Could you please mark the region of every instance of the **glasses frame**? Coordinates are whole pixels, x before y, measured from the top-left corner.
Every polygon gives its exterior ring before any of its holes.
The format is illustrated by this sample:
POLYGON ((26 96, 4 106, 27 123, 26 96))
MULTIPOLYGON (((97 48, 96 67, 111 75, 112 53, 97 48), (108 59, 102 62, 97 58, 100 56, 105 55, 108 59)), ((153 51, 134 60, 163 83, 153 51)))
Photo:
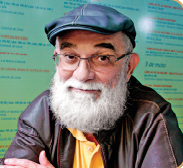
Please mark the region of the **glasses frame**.
MULTIPOLYGON (((89 63, 89 58, 95 57, 98 56, 114 56, 115 58, 115 64, 114 64, 115 66, 116 62, 128 55, 132 54, 134 54, 130 52, 125 54, 124 54, 117 58, 116 57, 115 55, 96 55, 90 56, 87 58, 82 58, 79 56, 75 56, 78 57, 79 59, 79 60, 77 68, 76 68, 73 70, 69 70, 67 71, 72 71, 76 70, 79 66, 81 60, 87 60, 88 64, 90 67, 91 69, 90 61, 89 63)), ((54 54, 52 58, 53 59, 54 59, 56 65, 58 66, 56 63, 56 56, 59 60, 59 56, 62 55, 70 55, 72 54, 54 54)), ((100 70, 96 70, 92 68, 93 70, 98 71, 100 70)), ((72 55, 73 56, 74 56, 76 55, 72 55)))

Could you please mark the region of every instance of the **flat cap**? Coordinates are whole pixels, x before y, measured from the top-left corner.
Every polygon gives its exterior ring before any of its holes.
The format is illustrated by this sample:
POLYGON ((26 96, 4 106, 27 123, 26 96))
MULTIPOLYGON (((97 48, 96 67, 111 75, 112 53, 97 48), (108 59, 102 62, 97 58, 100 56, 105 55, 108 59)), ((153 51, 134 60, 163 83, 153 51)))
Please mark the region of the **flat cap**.
POLYGON ((52 45, 55 45, 56 36, 57 36, 64 31, 69 30, 86 30, 102 34, 112 34, 117 32, 120 31, 124 32, 130 39, 132 43, 133 47, 135 47, 135 39, 136 33, 133 21, 131 19, 112 8, 105 6, 98 5, 94 4, 86 4, 81 6, 80 6, 66 14, 62 17, 55 20, 45 26, 45 31, 47 35, 48 39, 52 45))

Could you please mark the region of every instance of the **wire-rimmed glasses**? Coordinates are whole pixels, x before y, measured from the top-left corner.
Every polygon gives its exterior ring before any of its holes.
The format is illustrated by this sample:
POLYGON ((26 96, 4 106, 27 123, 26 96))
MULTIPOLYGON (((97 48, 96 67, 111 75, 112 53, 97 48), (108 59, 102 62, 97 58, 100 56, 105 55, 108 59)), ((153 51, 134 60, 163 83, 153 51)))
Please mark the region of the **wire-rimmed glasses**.
POLYGON ((117 58, 115 55, 93 55, 87 58, 82 58, 76 55, 66 54, 55 54, 54 53, 53 58, 55 61, 56 65, 60 67, 65 70, 72 71, 78 68, 79 65, 81 60, 87 60, 88 64, 90 67, 92 69, 96 71, 108 71, 112 69, 115 65, 117 61, 132 53, 126 53, 128 54, 124 54, 117 58))

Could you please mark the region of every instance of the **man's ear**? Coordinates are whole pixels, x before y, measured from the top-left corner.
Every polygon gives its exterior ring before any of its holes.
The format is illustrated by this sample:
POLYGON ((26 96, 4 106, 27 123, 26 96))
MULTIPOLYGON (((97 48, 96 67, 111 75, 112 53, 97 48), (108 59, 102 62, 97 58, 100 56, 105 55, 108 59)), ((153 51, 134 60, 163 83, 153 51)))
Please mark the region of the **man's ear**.
POLYGON ((56 49, 54 50, 54 54, 57 54, 56 49))
POLYGON ((129 81, 130 77, 131 77, 134 70, 138 64, 139 62, 139 55, 136 53, 132 53, 130 56, 129 65, 128 63, 127 72, 127 77, 126 75, 127 81, 129 81))
MULTIPOLYGON (((54 54, 57 54, 56 48, 54 51, 54 54)), ((57 67, 56 63, 55 61, 56 69, 57 71, 58 69, 58 65, 57 67)))

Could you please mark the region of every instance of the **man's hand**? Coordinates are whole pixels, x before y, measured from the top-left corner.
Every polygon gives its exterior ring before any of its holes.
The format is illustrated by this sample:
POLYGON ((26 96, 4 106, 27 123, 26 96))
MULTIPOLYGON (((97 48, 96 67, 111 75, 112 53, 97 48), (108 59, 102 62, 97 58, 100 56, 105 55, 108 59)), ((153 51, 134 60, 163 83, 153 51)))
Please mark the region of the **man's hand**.
POLYGON ((46 155, 45 151, 42 151, 39 156, 39 160, 40 164, 38 164, 34 162, 30 161, 26 159, 15 159, 17 158, 6 159, 5 162, 6 165, 0 166, 0 168, 54 168, 53 166, 48 160, 46 156, 46 155))

